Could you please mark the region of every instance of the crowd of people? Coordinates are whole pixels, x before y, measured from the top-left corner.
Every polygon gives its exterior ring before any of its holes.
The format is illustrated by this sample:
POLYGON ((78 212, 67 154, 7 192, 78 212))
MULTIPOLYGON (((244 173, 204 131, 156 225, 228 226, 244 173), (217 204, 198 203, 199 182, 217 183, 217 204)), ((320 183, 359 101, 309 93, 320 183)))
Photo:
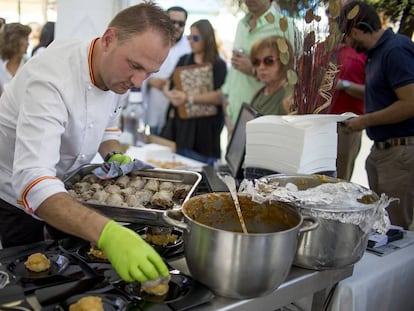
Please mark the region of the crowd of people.
MULTIPOLYGON (((88 42, 73 40, 56 41, 49 47, 54 38, 54 23, 47 23, 43 28, 42 35, 30 61, 25 59, 30 31, 29 26, 13 23, 3 25, 0 34, 0 55, 2 59, 0 78, 3 93, 0 99, 0 184, 0 237, 4 248, 43 240, 46 223, 49 233, 74 235, 95 243, 105 252, 115 269, 124 280, 144 281, 168 275, 168 269, 159 255, 138 234, 87 208, 68 195, 62 182, 63 176, 89 162, 98 151, 106 161, 130 162, 130 158, 123 153, 118 139, 121 133, 119 122, 124 96, 132 87, 141 88, 147 109, 145 118, 152 132, 174 141, 179 154, 210 164, 221 157, 220 138, 223 126, 231 133, 241 106, 245 101, 260 113, 281 115, 290 113, 290 98, 287 93, 288 70, 294 68, 293 55, 297 54, 294 38, 297 30, 291 19, 286 18, 287 27, 281 27, 282 12, 272 0, 246 0, 247 12, 237 25, 230 67, 221 56, 213 24, 203 18, 191 24, 189 36, 183 35, 189 12, 176 6, 164 11, 154 3, 147 2, 125 8, 115 16, 101 36, 88 42), (207 64, 211 70, 211 88, 197 92, 186 92, 172 79, 175 71, 207 64), (183 107, 215 106, 215 115, 182 118, 178 110, 183 107)), ((390 29, 383 29, 376 10, 360 1, 352 1, 343 7, 337 22, 344 37, 336 53, 340 69, 329 113, 337 114, 350 111, 359 115, 338 125, 339 138, 337 167, 338 177, 350 180, 356 156, 361 145, 361 131, 365 130, 374 143, 366 164, 370 188, 376 192, 399 198, 388 210, 392 223, 409 229, 413 219, 414 193, 410 190, 414 177, 414 162, 410 156, 414 145, 414 44, 409 38, 396 34, 390 29), (356 13, 349 19, 349 11, 356 13)))

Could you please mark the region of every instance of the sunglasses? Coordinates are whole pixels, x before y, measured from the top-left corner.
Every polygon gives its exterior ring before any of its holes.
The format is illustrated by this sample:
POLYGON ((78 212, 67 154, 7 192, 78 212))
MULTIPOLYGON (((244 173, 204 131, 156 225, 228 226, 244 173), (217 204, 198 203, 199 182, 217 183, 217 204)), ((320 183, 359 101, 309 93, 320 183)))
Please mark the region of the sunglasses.
POLYGON ((178 25, 180 27, 184 27, 185 25, 185 21, 176 20, 172 20, 171 18, 171 22, 175 25, 178 25))
POLYGON ((258 58, 253 59, 252 64, 255 67, 259 67, 262 62, 266 67, 269 67, 275 64, 276 60, 277 59, 273 56, 267 56, 262 59, 258 59, 258 58))
POLYGON ((193 42, 197 42, 201 41, 201 36, 197 35, 189 35, 186 37, 190 40, 195 41, 193 42))

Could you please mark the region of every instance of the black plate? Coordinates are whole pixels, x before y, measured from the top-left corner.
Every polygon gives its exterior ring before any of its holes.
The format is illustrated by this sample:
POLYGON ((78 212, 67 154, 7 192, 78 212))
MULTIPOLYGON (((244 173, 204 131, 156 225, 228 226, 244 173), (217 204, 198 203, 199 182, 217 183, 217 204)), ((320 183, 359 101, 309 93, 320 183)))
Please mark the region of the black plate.
POLYGON ((89 252, 91 247, 89 243, 88 243, 81 246, 76 250, 76 254, 81 258, 87 262, 90 263, 108 263, 110 262, 106 259, 99 258, 89 254, 87 253, 89 252))
POLYGON ((141 291, 141 285, 139 282, 135 282, 129 283, 121 281, 114 285, 120 290, 135 301, 142 301, 160 303, 170 303, 181 299, 188 294, 195 282, 190 278, 180 273, 177 274, 171 274, 171 279, 169 283, 169 292, 162 296, 151 295, 141 291))
POLYGON ((69 266, 70 260, 66 257, 57 253, 46 252, 45 254, 50 261, 50 267, 47 271, 37 272, 33 272, 29 270, 25 267, 24 262, 27 260, 28 256, 21 257, 12 262, 7 266, 8 270, 12 272, 16 277, 20 277, 23 279, 43 279, 52 277, 57 275, 61 275, 65 269, 69 266))
MULTIPOLYGON (((183 239, 182 235, 183 235, 182 231, 179 230, 175 228, 174 227, 171 233, 177 235, 177 239, 174 243, 166 245, 166 246, 157 245, 150 243, 149 244, 154 247, 155 250, 162 256, 163 256, 172 252, 173 252, 183 246, 183 239)), ((145 240, 146 236, 146 232, 147 228, 144 228, 137 231, 137 233, 145 240)))
POLYGON ((73 296, 58 304, 53 310, 60 311, 65 311, 69 310, 69 306, 75 303, 79 300, 84 297, 91 296, 96 296, 101 297, 103 305, 105 311, 122 311, 126 310, 127 303, 128 303, 125 299, 119 296, 111 294, 90 294, 87 293, 79 295, 73 296))

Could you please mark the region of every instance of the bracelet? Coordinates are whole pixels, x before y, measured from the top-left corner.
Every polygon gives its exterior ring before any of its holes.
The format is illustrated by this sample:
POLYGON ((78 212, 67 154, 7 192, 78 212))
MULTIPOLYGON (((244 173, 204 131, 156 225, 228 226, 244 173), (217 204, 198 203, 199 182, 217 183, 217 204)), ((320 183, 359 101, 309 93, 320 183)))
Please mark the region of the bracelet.
POLYGON ((114 151, 107 153, 104 158, 104 162, 107 162, 113 155, 118 154, 122 154, 122 152, 117 151, 114 151))
POLYGON ((194 98, 192 94, 188 94, 187 96, 188 102, 191 106, 192 105, 194 104, 194 98))

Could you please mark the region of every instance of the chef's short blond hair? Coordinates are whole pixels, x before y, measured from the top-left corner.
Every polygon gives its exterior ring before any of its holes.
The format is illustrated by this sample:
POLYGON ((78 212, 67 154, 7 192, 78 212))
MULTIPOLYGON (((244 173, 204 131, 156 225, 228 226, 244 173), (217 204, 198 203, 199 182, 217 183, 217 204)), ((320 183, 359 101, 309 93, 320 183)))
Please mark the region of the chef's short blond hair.
POLYGON ((151 1, 146 1, 140 4, 128 7, 117 14, 107 26, 117 29, 118 40, 122 41, 127 39, 134 35, 142 33, 150 29, 155 30, 161 34, 165 41, 166 45, 172 45, 175 41, 174 37, 175 29, 167 13, 160 7, 151 1))

